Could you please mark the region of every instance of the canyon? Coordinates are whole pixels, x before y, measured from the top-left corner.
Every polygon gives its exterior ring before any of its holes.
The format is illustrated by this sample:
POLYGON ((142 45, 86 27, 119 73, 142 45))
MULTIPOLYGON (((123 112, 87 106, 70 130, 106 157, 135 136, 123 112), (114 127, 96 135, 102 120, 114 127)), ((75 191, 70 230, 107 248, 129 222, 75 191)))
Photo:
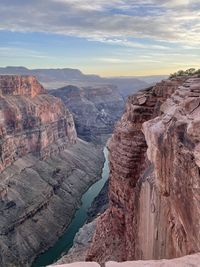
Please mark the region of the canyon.
POLYGON ((91 184, 100 179, 104 160, 102 147, 114 128, 113 133, 107 144, 109 152, 109 186, 107 182, 88 212, 88 221, 77 234, 74 240, 74 247, 54 265, 66 267, 87 266, 125 267, 130 266, 199 266, 200 258, 200 205, 200 162, 199 158, 200 150, 199 122, 200 106, 200 77, 196 75, 188 77, 174 77, 139 91, 127 99, 124 112, 121 116, 124 99, 110 86, 98 88, 68 86, 48 93, 33 76, 13 76, 1 75, 0 80, 0 110, 1 114, 0 129, 1 142, 0 183, 0 266, 30 266, 35 257, 54 243, 70 223, 75 211, 80 204, 81 197, 91 184), (83 125, 87 125, 89 130, 85 131, 83 125), (77 138, 81 137, 91 143, 77 138), (66 108, 68 105, 73 114, 66 108), (119 121, 115 124, 116 119, 120 117, 119 121))
POLYGON ((86 141, 101 144, 105 144, 108 138, 113 132, 114 125, 120 118, 123 112, 124 106, 124 100, 121 95, 117 92, 117 88, 113 86, 87 87, 66 86, 66 87, 61 88, 53 90, 49 90, 50 94, 51 94, 62 99, 65 104, 73 114, 76 128, 78 136, 82 139, 86 141))
POLYGON ((121 261, 159 259, 165 258, 169 259, 183 256, 200 251, 200 222, 199 218, 200 210, 199 202, 200 192, 199 159, 199 146, 200 78, 196 77, 179 77, 163 81, 154 86, 138 92, 128 98, 124 114, 116 126, 113 134, 108 144, 110 168, 109 185, 109 207, 97 222, 96 230, 86 257, 86 261, 95 261, 102 264, 108 261, 121 261))
MULTIPOLYGON (((83 227, 75 237, 74 245, 67 255, 61 258, 56 264, 78 261, 95 261, 101 264, 116 266, 117 263, 109 263, 109 261, 127 262, 120 266, 132 265, 138 266, 148 264, 172 266, 178 265, 183 266, 192 263, 194 258, 194 266, 196 266, 199 258, 198 254, 190 257, 175 259, 171 261, 128 262, 134 260, 143 260, 169 258, 175 258, 194 253, 199 251, 199 215, 199 162, 198 155, 199 151, 198 120, 200 88, 199 87, 200 81, 198 77, 182 77, 163 81, 128 98, 124 114, 115 127, 114 133, 108 143, 110 167, 109 192, 109 206, 103 215, 83 227)), ((65 91, 65 105, 67 101, 77 107, 77 98, 85 97, 85 92, 79 88, 69 87, 58 90, 58 96, 63 96, 65 91), (71 100, 75 95, 75 104, 71 100)), ((98 200, 95 208, 102 204, 102 199, 98 200)))
POLYGON ((90 185, 100 178, 104 159, 102 148, 77 138, 77 135, 72 115, 60 99, 48 94, 41 84, 32 76, 0 75, 0 138, 1 142, 0 151, 0 223, 0 266, 29 266, 35 257, 54 243, 69 224, 76 209, 80 204, 81 197, 90 185))
POLYGON ((45 87, 49 89, 48 93, 62 99, 67 108, 74 117, 76 130, 79 137, 86 141, 104 145, 113 131, 114 125, 120 118, 123 112, 126 99, 131 94, 142 88, 147 87, 151 83, 155 83, 155 81, 160 80, 163 76, 131 77, 122 77, 104 78, 97 75, 89 75, 83 74, 80 70, 67 68, 63 69, 28 69, 24 67, 7 67, 3 68, 0 68, 0 74, 34 75, 45 87))

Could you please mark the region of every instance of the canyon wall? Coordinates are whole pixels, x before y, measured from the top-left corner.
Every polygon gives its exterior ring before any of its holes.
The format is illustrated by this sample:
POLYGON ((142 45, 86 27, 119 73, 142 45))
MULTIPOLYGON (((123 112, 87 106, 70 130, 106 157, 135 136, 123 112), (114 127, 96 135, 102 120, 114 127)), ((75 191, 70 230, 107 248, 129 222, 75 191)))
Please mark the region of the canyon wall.
POLYGON ((55 242, 70 222, 73 215, 80 202, 81 196, 93 182, 100 178, 104 159, 102 150, 77 138, 72 115, 61 100, 48 94, 33 76, 13 76, 1 75, 0 80, 0 192, 0 266, 8 267, 15 266, 29 266, 35 257, 55 242))
POLYGON ((0 137, 1 141, 0 154, 1 158, 0 165, 0 171, 3 170, 17 159, 31 152, 43 158, 47 157, 53 153, 57 153, 60 149, 64 149, 68 143, 75 143, 77 138, 72 115, 65 107, 61 100, 45 93, 44 89, 33 76, 4 76, 4 75, 0 77, 0 113, 1 117, 0 124, 0 137))
POLYGON ((118 92, 116 87, 103 85, 100 87, 86 87, 82 88, 73 86, 68 86, 58 89, 49 91, 54 96, 60 97, 72 113, 74 117, 77 133, 80 138, 90 142, 101 143, 106 143, 108 136, 112 134, 114 125, 119 119, 123 113, 124 105, 124 101, 122 97, 118 92))
POLYGON ((139 92, 128 98, 124 114, 116 126, 111 139, 108 145, 110 166, 109 189, 109 207, 98 221, 96 231, 90 248, 87 254, 86 260, 102 263, 110 260, 119 261, 150 259, 173 258, 200 251, 200 208, 199 203, 200 197, 199 146, 200 138, 199 133, 200 93, 200 79, 196 77, 186 78, 182 77, 164 81, 155 86, 139 92))

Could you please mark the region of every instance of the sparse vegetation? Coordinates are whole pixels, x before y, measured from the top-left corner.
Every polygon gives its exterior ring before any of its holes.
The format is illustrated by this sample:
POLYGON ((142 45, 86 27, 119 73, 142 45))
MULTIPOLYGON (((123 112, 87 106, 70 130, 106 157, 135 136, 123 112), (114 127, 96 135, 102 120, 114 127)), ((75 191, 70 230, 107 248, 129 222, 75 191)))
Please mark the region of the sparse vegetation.
POLYGON ((191 76, 196 75, 200 76, 200 69, 191 68, 189 69, 188 69, 184 71, 185 70, 180 70, 170 75, 170 78, 180 77, 185 76, 191 76))

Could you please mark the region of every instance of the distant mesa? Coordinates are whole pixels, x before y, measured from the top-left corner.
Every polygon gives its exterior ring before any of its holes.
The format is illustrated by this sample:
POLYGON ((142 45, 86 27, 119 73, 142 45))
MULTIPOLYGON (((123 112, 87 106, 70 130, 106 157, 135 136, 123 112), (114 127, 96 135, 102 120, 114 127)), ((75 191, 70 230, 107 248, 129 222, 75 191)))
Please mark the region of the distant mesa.
POLYGON ((68 85, 83 86, 96 86, 101 84, 112 85, 117 86, 119 91, 125 97, 131 93, 138 90, 146 87, 150 84, 157 82, 168 77, 165 75, 147 76, 141 77, 113 77, 107 78, 92 74, 90 75, 83 74, 80 70, 76 69, 68 68, 58 69, 60 68, 54 69, 29 69, 22 66, 9 66, 0 68, 0 74, 31 75, 36 76, 39 81, 48 89, 54 89, 68 85))

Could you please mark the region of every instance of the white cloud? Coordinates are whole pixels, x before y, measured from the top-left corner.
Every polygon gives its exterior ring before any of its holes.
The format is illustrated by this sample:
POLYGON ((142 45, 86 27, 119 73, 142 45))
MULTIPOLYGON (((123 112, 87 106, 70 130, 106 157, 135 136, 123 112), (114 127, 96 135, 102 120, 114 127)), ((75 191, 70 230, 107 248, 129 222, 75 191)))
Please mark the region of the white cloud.
POLYGON ((141 58, 129 59, 113 58, 104 58, 100 57, 102 58, 97 58, 96 60, 108 63, 117 64, 127 64, 144 63, 159 63, 162 61, 157 60, 145 59, 141 58))
POLYGON ((194 3, 198 3, 197 2, 196 0, 170 0, 166 1, 162 1, 166 3, 163 4, 168 7, 186 6, 190 5, 194 3))
POLYGON ((119 5, 124 5, 124 1, 118 0, 106 1, 108 0, 94 0, 96 1, 87 0, 81 1, 83 0, 53 0, 54 2, 61 3, 66 3, 64 4, 70 5, 76 8, 77 9, 81 10, 94 11, 94 10, 99 11, 105 10, 106 7, 111 7, 119 5))
POLYGON ((157 44, 149 44, 149 49, 167 49, 167 45, 160 45, 159 42, 178 43, 194 47, 199 45, 200 41, 200 6, 197 0, 171 0, 167 1, 161 0, 128 0, 84 0, 32 0, 28 1, 24 0, 13 0, 8 2, 7 0, 0 0, 1 9, 0 10, 0 17, 1 21, 0 26, 0 30, 47 32, 80 37, 116 45, 122 45, 135 48, 145 48, 148 46, 142 42, 135 42, 130 39, 136 38, 139 39, 148 38, 158 42, 157 44), (196 4, 195 9, 191 6, 196 4))
POLYGON ((0 57, 4 57, 8 58, 15 57, 21 58, 19 57, 26 57, 28 55, 29 58, 49 58, 49 56, 44 54, 40 53, 37 51, 30 49, 21 48, 17 47, 7 46, 2 47, 4 46, 0 47, 0 57))
POLYGON ((90 40, 93 41, 98 41, 104 43, 110 44, 113 45, 117 45, 126 47, 135 48, 143 49, 154 50, 167 50, 171 49, 167 46, 161 45, 150 44, 148 43, 144 44, 134 41, 129 41, 128 39, 122 38, 108 38, 96 37, 90 40))

